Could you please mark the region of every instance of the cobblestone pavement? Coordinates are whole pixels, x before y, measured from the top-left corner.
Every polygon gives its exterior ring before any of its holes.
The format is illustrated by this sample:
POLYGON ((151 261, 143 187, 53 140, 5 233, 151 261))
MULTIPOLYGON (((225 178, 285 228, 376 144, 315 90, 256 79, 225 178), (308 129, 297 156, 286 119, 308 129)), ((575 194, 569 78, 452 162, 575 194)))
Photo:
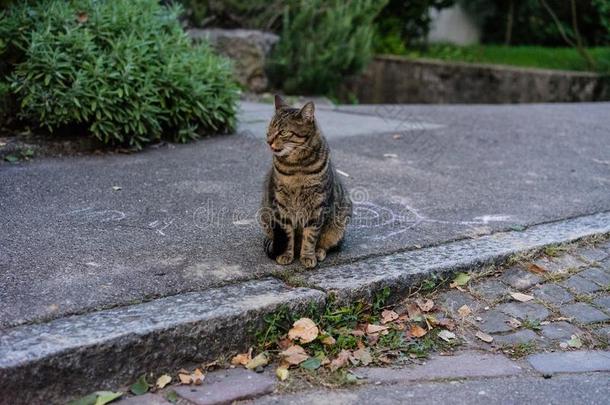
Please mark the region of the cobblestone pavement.
POLYGON ((468 284, 460 288, 444 288, 432 297, 445 315, 452 317, 458 325, 454 332, 464 342, 452 352, 432 353, 429 359, 395 367, 362 367, 351 370, 357 385, 330 390, 321 385, 295 388, 295 381, 278 382, 270 366, 259 374, 238 368, 210 372, 200 386, 171 385, 157 393, 122 399, 118 404, 126 405, 171 403, 165 398, 181 404, 218 404, 239 401, 262 403, 397 403, 414 400, 425 403, 442 401, 448 403, 518 403, 524 401, 535 401, 539 403, 607 403, 610 393, 610 352, 608 348, 610 329, 610 240, 548 249, 536 257, 515 259, 510 264, 474 275, 468 284))

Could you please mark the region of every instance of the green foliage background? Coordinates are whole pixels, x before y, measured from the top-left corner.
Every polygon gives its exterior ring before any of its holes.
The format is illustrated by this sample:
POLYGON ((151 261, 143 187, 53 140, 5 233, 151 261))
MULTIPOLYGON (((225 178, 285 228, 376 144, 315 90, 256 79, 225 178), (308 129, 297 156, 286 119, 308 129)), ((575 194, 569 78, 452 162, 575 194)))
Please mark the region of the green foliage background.
POLYGON ((204 133, 225 131, 234 127, 237 89, 231 78, 230 66, 227 61, 217 56, 205 45, 192 47, 177 19, 180 9, 163 7, 154 0, 76 0, 67 2, 59 0, 45 0, 30 4, 20 3, 0 15, 0 38, 6 39, 0 46, 0 79, 10 84, 11 93, 17 102, 19 116, 28 122, 35 123, 52 131, 67 128, 91 133, 104 142, 126 144, 138 147, 163 137, 182 142, 204 133))

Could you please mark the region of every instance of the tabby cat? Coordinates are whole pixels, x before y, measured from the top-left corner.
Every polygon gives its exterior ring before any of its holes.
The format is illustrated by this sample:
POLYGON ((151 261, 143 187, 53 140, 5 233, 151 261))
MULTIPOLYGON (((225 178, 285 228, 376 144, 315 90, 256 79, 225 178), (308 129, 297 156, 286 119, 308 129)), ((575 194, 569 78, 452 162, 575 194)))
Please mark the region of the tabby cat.
POLYGON ((268 127, 267 140, 273 154, 271 169, 266 178, 262 204, 262 208, 259 212, 259 220, 266 234, 265 246, 268 256, 284 266, 294 261, 296 251, 300 251, 300 262, 307 268, 312 268, 325 259, 328 250, 338 246, 342 242, 346 228, 352 213, 352 203, 345 189, 331 164, 329 147, 315 120, 313 102, 308 102, 300 109, 291 108, 282 98, 275 95, 275 113, 268 127))

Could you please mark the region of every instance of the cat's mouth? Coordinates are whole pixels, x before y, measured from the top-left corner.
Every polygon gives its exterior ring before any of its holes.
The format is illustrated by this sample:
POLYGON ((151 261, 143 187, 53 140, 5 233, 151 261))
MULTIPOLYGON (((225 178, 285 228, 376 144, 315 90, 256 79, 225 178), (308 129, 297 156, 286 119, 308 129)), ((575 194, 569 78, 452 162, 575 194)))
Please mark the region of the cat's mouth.
POLYGON ((273 156, 274 155, 279 157, 288 155, 292 150, 292 149, 293 148, 285 147, 280 150, 276 150, 278 151, 272 149, 273 156))

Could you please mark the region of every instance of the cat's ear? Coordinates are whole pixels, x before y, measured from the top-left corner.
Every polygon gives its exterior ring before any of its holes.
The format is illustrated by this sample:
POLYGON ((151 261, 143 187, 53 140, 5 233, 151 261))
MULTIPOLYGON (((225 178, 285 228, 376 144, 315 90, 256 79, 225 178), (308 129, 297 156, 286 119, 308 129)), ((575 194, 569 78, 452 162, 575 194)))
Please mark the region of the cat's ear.
POLYGON ((289 106, 280 96, 276 94, 274 98, 274 102, 276 111, 280 109, 289 107, 289 106))
POLYGON ((314 103, 310 101, 305 104, 301 109, 299 113, 301 117, 305 120, 311 123, 314 119, 314 112, 315 110, 314 103))

